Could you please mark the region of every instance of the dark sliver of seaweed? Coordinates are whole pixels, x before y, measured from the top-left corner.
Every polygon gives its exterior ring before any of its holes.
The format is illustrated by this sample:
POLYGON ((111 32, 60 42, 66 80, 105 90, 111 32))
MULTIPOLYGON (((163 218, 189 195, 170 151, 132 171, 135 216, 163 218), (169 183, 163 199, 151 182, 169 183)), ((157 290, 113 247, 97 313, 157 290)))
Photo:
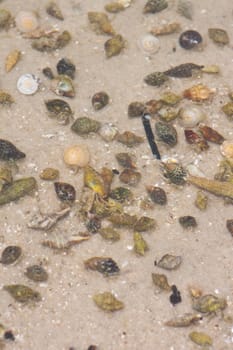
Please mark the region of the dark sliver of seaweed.
POLYGON ((154 138, 154 134, 153 134, 150 122, 150 118, 151 118, 149 114, 144 114, 142 117, 142 121, 146 135, 147 139, 151 149, 152 153, 156 159, 161 159, 161 156, 154 138))

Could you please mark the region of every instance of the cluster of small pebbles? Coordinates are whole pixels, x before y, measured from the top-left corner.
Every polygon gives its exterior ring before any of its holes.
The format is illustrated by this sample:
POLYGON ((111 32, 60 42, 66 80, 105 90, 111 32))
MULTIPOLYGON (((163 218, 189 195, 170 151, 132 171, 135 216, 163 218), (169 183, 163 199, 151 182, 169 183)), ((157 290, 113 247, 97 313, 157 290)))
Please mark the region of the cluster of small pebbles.
MULTIPOLYGON (((67 46, 74 44, 75 34, 66 29, 61 30, 56 26, 44 27, 40 13, 23 9, 14 15, 4 8, 0 8, 0 29, 4 34, 15 30, 22 40, 29 41, 31 50, 36 50, 38 55, 46 55, 49 64, 35 71, 29 71, 19 76, 16 82, 17 91, 26 98, 33 99, 33 95, 48 91, 48 98, 41 100, 41 109, 55 129, 67 132, 71 140, 75 135, 77 142, 61 146, 61 168, 48 164, 41 167, 35 176, 22 175, 21 165, 26 164, 23 169, 31 169, 28 159, 32 156, 21 148, 19 139, 0 138, 0 206, 11 208, 20 204, 21 199, 30 202, 30 195, 36 192, 38 199, 44 186, 48 186, 53 192, 58 209, 45 212, 39 210, 36 214, 32 210, 25 226, 29 233, 36 229, 40 238, 40 249, 62 253, 75 252, 75 246, 90 240, 88 250, 82 249, 86 257, 80 270, 84 271, 87 280, 101 275, 108 280, 108 290, 91 290, 94 312, 123 312, 130 304, 121 299, 121 290, 117 281, 125 274, 123 262, 110 256, 108 246, 124 240, 124 233, 129 233, 133 258, 137 261, 150 254, 151 233, 164 224, 160 222, 159 213, 169 211, 177 204, 180 191, 197 189, 193 207, 200 215, 208 210, 210 199, 206 192, 222 198, 232 205, 233 195, 233 142, 227 133, 221 133, 212 118, 211 105, 217 101, 218 91, 217 86, 220 70, 218 64, 202 65, 202 53, 212 44, 218 51, 230 45, 230 37, 225 29, 216 27, 208 28, 208 34, 194 29, 195 2, 179 0, 174 3, 166 0, 147 0, 141 9, 142 19, 164 15, 173 9, 178 20, 170 23, 169 16, 163 24, 149 28, 148 32, 135 39, 135 47, 146 57, 147 67, 152 70, 146 76, 138 76, 138 86, 145 91, 144 95, 135 90, 135 98, 124 105, 126 118, 124 126, 112 121, 111 112, 115 102, 108 88, 89 93, 89 105, 84 114, 78 114, 77 99, 78 65, 64 53, 67 46), (223 158, 213 179, 200 175, 197 169, 181 164, 184 154, 177 154, 181 143, 185 144, 182 152, 192 154, 193 159, 208 159, 209 152, 216 149, 223 158), (168 36, 175 37, 177 48, 185 53, 186 61, 174 66, 164 59, 164 66, 153 72, 152 59, 163 49, 163 40, 168 36), (57 234, 56 230, 62 220, 70 221, 73 225, 78 218, 77 235, 57 234), (156 170, 150 183, 143 179, 148 166, 139 160, 142 151, 147 155, 156 170), (95 242, 95 237, 101 238, 101 253, 90 256, 91 242, 95 242), (112 154, 112 162, 110 166, 104 152, 115 145, 116 153, 112 154), (99 156, 93 146, 97 142, 102 144, 103 153, 99 156), (76 177, 81 173, 84 179, 77 186, 76 177), (144 186, 143 198, 138 196, 137 190, 144 186), (72 184, 64 178, 65 174, 74 178, 72 184), (174 87, 179 80, 180 91, 176 91, 174 87), (139 102, 136 96, 144 96, 149 95, 139 102), (200 58, 194 63, 197 52, 200 58), (58 57, 56 64, 49 63, 58 57), (85 232, 81 231, 80 226, 85 227, 85 232), (133 130, 130 124, 138 126, 133 130)), ((5 236, 0 261, 6 274, 16 263, 24 272, 9 284, 3 285, 2 296, 6 291, 16 302, 26 305, 43 304, 45 297, 41 285, 49 288, 50 275, 43 263, 34 262, 30 264, 25 262, 24 247, 18 242, 10 245, 5 236), (28 280, 28 286, 20 281, 28 280)), ((87 30, 93 36, 102 38, 102 60, 108 63, 114 59, 119 60, 131 48, 126 38, 128 33, 119 33, 114 18, 138 6, 133 0, 118 0, 104 4, 103 12, 90 9, 86 14, 87 30)), ((145 271, 144 279, 151 282, 158 298, 167 296, 167 304, 178 307, 187 291, 175 285, 173 271, 182 270, 186 256, 176 252, 176 247, 162 255, 158 248, 155 262, 151 266, 151 272, 145 271)), ((191 311, 181 315, 172 312, 173 318, 167 321, 161 316, 166 327, 183 327, 207 325, 205 317, 210 314, 214 317, 227 308, 226 298, 212 294, 205 294, 195 287, 188 289, 191 311)), ((184 206, 182 216, 170 217, 185 239, 202 228, 197 217, 189 214, 184 206)), ((44 10, 49 19, 69 26, 69 20, 56 1, 48 1, 44 10)), ((9 74, 24 62, 26 54, 15 48, 5 58, 5 76, 9 74)), ((193 328, 186 340, 204 347, 213 345, 214 340, 206 333, 193 328)), ((218 113, 230 123, 233 119, 233 92, 229 88, 227 100, 219 106, 218 113)), ((0 93, 0 106, 10 109, 18 103, 12 94, 2 89, 0 93)), ((15 340, 13 333, 2 325, 3 340, 15 340)), ((229 218, 224 225, 233 237, 233 219, 229 218)), ((88 350, 98 350, 97 345, 89 345, 88 350)))

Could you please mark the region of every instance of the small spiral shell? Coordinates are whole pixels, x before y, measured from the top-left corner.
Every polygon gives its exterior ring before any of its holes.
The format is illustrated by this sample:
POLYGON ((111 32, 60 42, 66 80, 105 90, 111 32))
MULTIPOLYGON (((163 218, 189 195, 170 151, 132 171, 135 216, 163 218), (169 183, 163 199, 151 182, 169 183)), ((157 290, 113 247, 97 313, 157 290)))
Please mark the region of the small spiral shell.
POLYGON ((143 36, 138 40, 138 45, 141 50, 147 55, 151 55, 157 53, 160 48, 160 42, 158 38, 150 34, 147 34, 143 36))

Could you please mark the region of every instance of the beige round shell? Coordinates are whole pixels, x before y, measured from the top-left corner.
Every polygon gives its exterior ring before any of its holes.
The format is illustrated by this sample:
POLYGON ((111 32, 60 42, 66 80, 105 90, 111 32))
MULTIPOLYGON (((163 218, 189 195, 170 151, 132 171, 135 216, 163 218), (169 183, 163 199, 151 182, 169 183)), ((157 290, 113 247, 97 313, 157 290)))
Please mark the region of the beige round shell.
POLYGON ((224 141, 220 147, 220 150, 223 156, 230 159, 233 159, 233 141, 224 141))
POLYGON ((179 121, 182 126, 186 128, 191 128, 196 126, 206 118, 206 116, 202 109, 198 108, 200 107, 193 106, 189 105, 191 106, 187 106, 180 109, 178 114, 179 118, 179 121))
POLYGON ((158 38, 151 34, 148 34, 141 36, 138 41, 138 45, 142 52, 147 55, 151 55, 157 53, 160 48, 160 42, 158 38))
POLYGON ((73 145, 65 149, 63 157, 65 164, 72 167, 84 167, 89 163, 90 159, 90 153, 88 147, 85 145, 73 145))
POLYGON ((15 18, 15 23, 18 30, 23 33, 27 33, 32 31, 36 29, 39 25, 38 18, 34 12, 32 11, 19 11, 15 18))

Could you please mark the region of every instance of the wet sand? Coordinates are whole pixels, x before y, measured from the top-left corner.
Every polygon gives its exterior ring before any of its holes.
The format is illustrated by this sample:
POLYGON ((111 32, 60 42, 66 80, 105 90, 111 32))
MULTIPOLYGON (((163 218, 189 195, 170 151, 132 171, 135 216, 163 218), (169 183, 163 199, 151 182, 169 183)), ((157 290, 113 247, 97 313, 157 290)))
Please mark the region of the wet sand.
MULTIPOLYGON (((136 101, 143 102, 160 97, 163 92, 172 91, 179 94, 191 86, 200 82, 215 90, 212 102, 201 105, 207 116, 206 124, 216 129, 227 139, 232 140, 232 123, 221 111, 221 106, 229 101, 228 92, 232 90, 232 36, 232 6, 228 0, 222 0, 219 4, 212 0, 193 2, 194 12, 192 22, 176 13, 176 1, 169 1, 169 8, 155 15, 142 15, 145 0, 135 0, 129 8, 115 15, 108 14, 113 26, 127 41, 127 48, 119 55, 106 60, 103 43, 110 37, 103 35, 98 35, 89 28, 87 11, 103 11, 107 1, 57 1, 64 15, 64 21, 59 21, 47 15, 45 11, 46 1, 12 1, 4 0, 0 7, 9 9, 14 17, 21 10, 37 10, 41 25, 53 25, 60 30, 69 30, 72 36, 72 42, 63 49, 50 53, 41 53, 31 48, 31 40, 23 38, 16 28, 0 32, 1 40, 0 75, 1 88, 10 93, 16 101, 11 107, 1 107, 0 129, 2 138, 11 141, 26 154, 26 158, 17 162, 19 170, 15 177, 34 176, 38 181, 38 190, 36 195, 23 198, 17 202, 0 207, 0 251, 9 245, 20 245, 23 250, 23 259, 16 266, 1 266, 1 288, 8 284, 22 283, 40 292, 43 300, 35 305, 21 305, 1 289, 0 307, 1 313, 0 322, 13 331, 16 339, 6 343, 6 350, 43 350, 67 349, 87 350, 89 345, 94 344, 101 350, 154 350, 192 350, 199 348, 187 337, 190 332, 196 330, 205 332, 213 338, 213 349, 224 350, 232 349, 233 337, 233 324, 225 320, 219 314, 187 328, 169 328, 163 324, 173 317, 192 310, 189 286, 198 286, 204 293, 226 298, 228 305, 224 312, 225 316, 233 316, 232 237, 226 228, 226 219, 232 219, 232 205, 225 204, 223 199, 208 194, 209 202, 206 211, 201 211, 194 206, 197 190, 192 184, 177 188, 162 177, 159 161, 153 159, 147 141, 131 150, 116 141, 106 143, 96 133, 84 138, 70 131, 70 125, 59 125, 56 120, 49 118, 44 104, 45 100, 59 98, 50 90, 50 82, 42 73, 43 67, 50 66, 55 73, 58 60, 66 56, 75 63, 77 72, 74 82, 76 93, 75 98, 66 100, 74 111, 74 118, 85 116, 104 122, 113 122, 121 132, 128 130, 145 137, 140 118, 129 119, 127 113, 129 103, 136 101), (104 167, 121 170, 113 154, 120 152, 131 152, 136 156, 138 169, 142 175, 141 181, 133 190, 135 199, 125 209, 129 214, 146 215, 155 219, 157 223, 156 229, 143 235, 150 249, 143 257, 137 257, 133 251, 132 230, 120 229, 121 240, 112 244, 104 241, 99 234, 93 235, 90 240, 72 248, 67 252, 56 252, 40 244, 53 233, 70 237, 86 230, 77 214, 83 183, 83 171, 73 174, 63 163, 63 152, 66 147, 78 143, 88 144, 91 154, 91 164, 97 171, 104 167), (60 209, 60 203, 56 196, 52 182, 42 181, 39 177, 40 171, 49 166, 58 169, 60 173, 59 180, 72 184, 77 191, 77 204, 73 206, 70 215, 59 222, 52 233, 32 230, 26 227, 31 215, 39 210, 46 214, 60 209), (183 31, 189 29, 199 30, 204 40, 204 51, 184 50, 178 45, 178 33, 160 37, 160 50, 149 58, 138 48, 138 40, 153 26, 158 26, 166 22, 180 22, 183 31), (182 79, 171 79, 160 88, 149 86, 143 82, 143 78, 154 71, 163 71, 187 61, 202 65, 218 64, 221 74, 182 79), (94 271, 86 271, 83 261, 94 256, 111 256, 119 265, 121 272, 119 276, 107 278, 94 271), (173 307, 169 301, 170 293, 164 292, 157 294, 150 275, 155 272, 167 274, 169 284, 175 284, 181 292, 182 302, 173 307), (140 208, 140 200, 146 196, 145 185, 158 185, 166 191, 169 203, 164 207, 156 206, 152 209, 144 210, 140 208), (113 313, 107 313, 97 308, 92 299, 93 294, 106 291, 113 292, 125 305, 125 309, 113 313), (16 88, 18 77, 25 73, 33 73, 41 79, 40 91, 32 96, 21 95, 16 88), (27 267, 36 263, 42 264, 49 273, 48 282, 39 284, 29 280, 24 274, 27 267), (166 253, 183 256, 183 264, 176 270, 168 272, 153 265, 166 253), (216 46, 208 37, 208 27, 218 27, 227 30, 231 43, 223 47, 216 46), (112 100, 102 111, 95 112, 91 104, 93 94, 102 90, 106 91, 112 100), (22 50, 22 58, 11 72, 5 73, 5 57, 14 49, 22 50), (185 215, 193 215, 199 224, 195 229, 185 230, 179 225, 178 218, 185 215)), ((161 156, 175 158, 185 166, 193 161, 206 177, 213 178, 222 157, 219 146, 211 143, 208 151, 198 154, 185 141, 182 128, 178 121, 174 121, 178 136, 178 144, 172 149, 158 142, 161 156)), ((113 188, 120 185, 119 177, 114 176, 113 188)))

